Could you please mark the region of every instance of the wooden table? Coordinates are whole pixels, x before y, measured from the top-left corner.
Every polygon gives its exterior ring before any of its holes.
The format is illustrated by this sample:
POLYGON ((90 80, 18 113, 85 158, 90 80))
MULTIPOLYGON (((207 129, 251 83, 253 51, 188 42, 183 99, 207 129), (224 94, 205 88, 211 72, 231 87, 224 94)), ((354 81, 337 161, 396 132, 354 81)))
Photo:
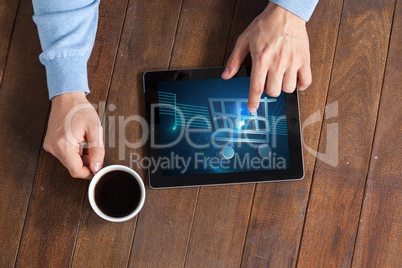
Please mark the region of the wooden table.
MULTIPOLYGON (((102 220, 91 210, 86 197, 88 181, 72 179, 58 161, 41 148, 50 104, 47 95, 44 67, 38 61, 40 47, 36 28, 32 20, 33 11, 30 0, 0 0, 0 153, 1 186, 0 191, 0 267, 225 267, 402 267, 401 107, 402 61, 402 0, 369 1, 365 0, 321 0, 308 26, 314 83, 300 97, 306 174, 303 181, 284 183, 270 183, 160 190, 147 189, 147 201, 140 215, 130 222, 114 224, 102 220), (326 152, 338 140, 337 165, 329 165, 308 151, 326 152), (312 116, 317 122, 308 123, 312 116), (337 126, 338 134, 330 127, 337 126)), ((154 69, 224 66, 238 36, 268 2, 259 0, 123 0, 101 2, 98 36, 89 65, 91 93, 89 97, 92 103, 104 102, 117 106, 115 111, 99 111, 104 116, 126 116, 145 113, 141 76, 145 70, 154 69)), ((128 159, 119 160, 118 148, 108 146, 105 164, 129 164, 128 159)), ((126 135, 133 140, 141 134, 139 124, 127 124, 126 135)), ((126 152, 146 153, 144 149, 130 150, 126 152)), ((137 170, 143 177, 146 170, 137 170)))

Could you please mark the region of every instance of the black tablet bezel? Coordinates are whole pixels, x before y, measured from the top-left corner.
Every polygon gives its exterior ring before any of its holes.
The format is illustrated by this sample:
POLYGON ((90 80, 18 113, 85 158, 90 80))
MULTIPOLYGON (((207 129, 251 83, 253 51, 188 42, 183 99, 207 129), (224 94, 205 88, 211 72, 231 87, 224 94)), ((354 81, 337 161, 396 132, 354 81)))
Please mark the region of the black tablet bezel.
MULTIPOLYGON (((290 94, 285 93, 286 116, 287 117, 288 139, 290 159, 290 168, 285 170, 274 170, 248 171, 225 173, 204 174, 175 176, 163 176, 161 168, 153 174, 148 170, 149 183, 152 188, 160 188, 179 187, 209 185, 233 184, 259 182, 282 181, 299 180, 304 177, 304 173, 300 126, 299 107, 297 94, 297 90, 290 94)), ((143 83, 146 103, 147 121, 150 126, 150 116, 151 104, 158 103, 158 82, 167 81, 209 79, 220 78, 224 68, 222 67, 217 67, 213 68, 151 71, 149 71, 143 74, 143 83)), ((149 135, 154 134, 154 138, 157 143, 160 141, 160 132, 157 112, 156 114, 155 125, 150 128, 149 135)), ((248 77, 251 73, 251 66, 242 66, 235 77, 248 77)), ((150 143, 148 138, 148 155, 151 157, 159 157, 163 154, 161 149, 151 148, 150 143)))

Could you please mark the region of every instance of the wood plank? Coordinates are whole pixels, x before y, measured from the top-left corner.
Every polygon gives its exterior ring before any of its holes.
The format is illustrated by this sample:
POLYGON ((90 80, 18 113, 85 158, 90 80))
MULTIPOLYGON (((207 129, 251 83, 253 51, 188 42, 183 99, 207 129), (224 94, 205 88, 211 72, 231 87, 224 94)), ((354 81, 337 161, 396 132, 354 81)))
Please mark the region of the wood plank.
MULTIPOLYGON (((152 209, 148 213, 147 205, 139 218, 131 258, 130 266, 153 267, 179 267, 184 265, 186 253, 197 195, 197 188, 150 191, 149 201, 152 205, 152 209)), ((170 68, 187 68, 223 65, 224 54, 230 29, 230 23, 232 14, 226 10, 234 7, 234 1, 206 1, 201 5, 198 1, 184 1, 170 68), (216 13, 224 15, 220 18, 216 17, 216 13)))
POLYGON ((249 217, 254 189, 254 184, 246 185, 218 186, 201 188, 198 200, 186 261, 186 267, 239 267, 241 262, 244 242, 249 221, 249 217))
POLYGON ((192 0, 184 0, 182 11, 180 18, 180 22, 171 61, 171 68, 203 68, 209 66, 223 66, 225 53, 230 31, 231 21, 235 4, 235 0, 207 0, 202 3, 192 0))
POLYGON ((19 3, 21 1, 9 0, 0 0, 0 26, 1 24, 0 31, 0 85, 2 80, 7 57, 9 52, 11 38, 14 25, 18 9, 19 3))
MULTIPOLYGON (((316 160, 315 156, 304 150, 305 177, 302 181, 285 183, 257 184, 243 257, 242 267, 267 267, 271 266, 286 267, 294 267, 296 263, 312 176, 316 160)), ((322 0, 318 5, 313 16, 307 25, 310 42, 311 58, 311 65, 313 77, 313 83, 307 90, 300 94, 300 103, 301 123, 303 127, 303 144, 313 150, 317 150, 323 113, 329 82, 339 24, 342 2, 338 1, 322 0), (313 124, 307 122, 316 114, 318 121, 313 124)), ((243 1, 243 8, 247 8, 247 1, 243 1)))
MULTIPOLYGON (((113 105, 117 108, 114 112, 106 108, 106 119, 111 116, 128 118, 133 115, 144 115, 145 108, 142 85, 142 73, 148 69, 157 68, 167 68, 169 63, 179 16, 181 1, 136 1, 130 1, 125 22, 107 105, 113 105)), ((86 202, 84 217, 81 226, 74 258, 73 267, 122 267, 127 266, 130 258, 132 265, 137 266, 141 263, 141 259, 130 257, 134 233, 144 234, 136 230, 136 219, 123 223, 114 224, 108 223, 98 217, 86 202)), ((138 153, 144 156, 144 148, 131 149, 125 146, 122 150, 118 145, 120 141, 124 141, 123 133, 116 133, 116 147, 112 147, 111 143, 106 143, 106 164, 120 164, 131 166, 145 179, 146 171, 134 166, 130 163, 130 153, 138 153)), ((146 217, 148 208, 153 209, 149 212, 152 220, 155 216, 160 220, 162 215, 158 211, 157 205, 158 195, 154 195, 147 186, 147 199, 144 208, 139 217, 146 217)), ((131 123, 126 126, 125 135, 130 142, 135 142, 142 134, 138 123, 131 123)), ((153 240, 146 236, 145 241, 141 241, 140 245, 141 249, 150 249, 153 240)), ((171 213, 175 218, 182 220, 184 215, 171 213)), ((111 133, 107 133, 107 139, 112 136, 111 133)), ((160 197, 164 197, 165 193, 161 192, 160 197)), ((108 129, 107 122, 104 128, 108 129)), ((168 204, 173 205, 170 200, 168 204)))
POLYGON ((355 1, 345 0, 342 16, 328 98, 327 104, 338 103, 337 118, 325 118, 319 148, 323 152, 331 142, 337 140, 339 145, 338 158, 334 154, 333 159, 338 161, 337 165, 329 165, 322 161, 317 161, 312 188, 298 262, 299 267, 349 267, 351 263, 367 173, 382 84, 394 5, 395 1, 355 1), (339 134, 329 131, 327 125, 338 122, 339 134))
MULTIPOLYGON (((26 0, 21 2, 11 42, 7 61, 0 90, 0 106, 2 110, 0 114, 0 146, 1 150, 0 165, 0 171, 2 175, 0 191, 0 242, 0 262, 2 267, 13 267, 16 258, 27 209, 45 124, 48 110, 48 102, 44 70, 39 63, 38 56, 40 52, 40 46, 35 25, 32 19, 32 9, 30 1, 26 0)), ((1 34, 7 33, 4 40, 0 40, 2 44, 1 53, 8 51, 9 31, 13 22, 4 22, 5 29, 1 23, 1 34)), ((7 16, 13 17, 13 4, 9 0, 3 7, 5 12, 11 12, 7 16)))
POLYGON ((402 263, 402 213, 401 153, 402 143, 401 135, 402 131, 401 121, 402 117, 402 93, 401 89, 402 79, 401 75, 402 71, 402 31, 402 2, 398 1, 396 6, 384 83, 381 96, 380 107, 372 153, 371 154, 369 171, 362 212, 353 260, 353 267, 400 267, 402 263))
MULTIPOLYGON (((40 157, 32 195, 29 207, 16 266, 21 267, 70 267, 79 226, 82 215, 83 205, 85 201, 88 182, 83 180, 72 179, 65 168, 51 155, 42 151, 40 157)), ((89 75, 93 92, 90 96, 91 101, 105 101, 112 72, 124 16, 126 5, 122 0, 114 2, 105 2, 101 4, 100 13, 99 29, 94 49, 94 53, 89 64, 89 75)), ((31 32, 36 35, 36 30, 31 32)), ((44 121, 41 130, 43 132, 44 121)))
MULTIPOLYGON (((205 187, 201 187, 197 204, 195 216, 187 253, 185 267, 239 267, 240 265, 254 191, 255 184, 247 185, 236 185, 205 187)), ((244 8, 234 1, 215 1, 217 6, 203 7, 214 11, 213 13, 207 10, 207 14, 200 14, 205 21, 203 27, 211 30, 204 33, 203 29, 199 29, 202 34, 197 35, 195 41, 204 45, 200 47, 196 47, 197 51, 201 51, 201 55, 196 57, 206 66, 217 65, 225 65, 225 54, 229 56, 234 44, 230 43, 228 52, 226 49, 228 40, 235 40, 248 25, 267 5, 267 1, 248 1, 248 8, 244 8), (207 42, 212 39, 215 43, 207 42), (222 14, 217 18, 215 14, 222 14)), ((194 48, 194 44, 184 44, 184 52, 194 48)), ((191 15, 188 20, 194 19, 195 15, 191 15)), ((189 34, 183 31, 183 38, 189 34)), ((186 31, 193 31, 190 27, 186 31)), ((200 12, 196 10, 196 15, 200 12)))

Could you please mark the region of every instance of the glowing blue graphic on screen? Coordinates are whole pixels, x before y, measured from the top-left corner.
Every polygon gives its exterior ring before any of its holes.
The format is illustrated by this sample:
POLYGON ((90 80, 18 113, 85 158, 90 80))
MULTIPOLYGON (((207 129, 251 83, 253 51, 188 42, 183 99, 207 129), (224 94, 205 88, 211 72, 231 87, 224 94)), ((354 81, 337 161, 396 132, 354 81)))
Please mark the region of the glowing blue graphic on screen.
POLYGON ((242 77, 229 80, 216 79, 202 80, 190 80, 167 82, 159 82, 158 87, 158 95, 161 138, 161 144, 175 143, 172 147, 162 149, 162 156, 178 162, 182 161, 188 163, 187 167, 183 165, 175 168, 167 168, 163 170, 164 176, 187 174, 201 174, 240 171, 282 169, 289 168, 289 158, 286 113, 283 93, 277 98, 272 98, 265 94, 261 98, 259 107, 256 113, 250 114, 247 108, 248 98, 248 90, 250 81, 248 77, 242 77))

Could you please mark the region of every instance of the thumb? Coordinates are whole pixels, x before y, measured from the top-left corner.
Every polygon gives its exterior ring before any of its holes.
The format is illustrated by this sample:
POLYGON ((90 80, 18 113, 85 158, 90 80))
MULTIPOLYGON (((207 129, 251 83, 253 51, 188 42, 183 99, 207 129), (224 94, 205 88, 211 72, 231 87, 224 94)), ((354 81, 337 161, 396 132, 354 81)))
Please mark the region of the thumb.
POLYGON ((233 77, 238 71, 244 59, 248 53, 249 49, 247 40, 240 36, 237 40, 236 44, 227 62, 226 67, 221 77, 224 79, 229 79, 233 77))
POLYGON ((102 128, 99 124, 99 126, 91 128, 91 129, 87 131, 88 153, 88 158, 89 166, 92 172, 95 173, 99 171, 102 168, 105 154, 105 151, 103 143, 102 130, 102 128))

